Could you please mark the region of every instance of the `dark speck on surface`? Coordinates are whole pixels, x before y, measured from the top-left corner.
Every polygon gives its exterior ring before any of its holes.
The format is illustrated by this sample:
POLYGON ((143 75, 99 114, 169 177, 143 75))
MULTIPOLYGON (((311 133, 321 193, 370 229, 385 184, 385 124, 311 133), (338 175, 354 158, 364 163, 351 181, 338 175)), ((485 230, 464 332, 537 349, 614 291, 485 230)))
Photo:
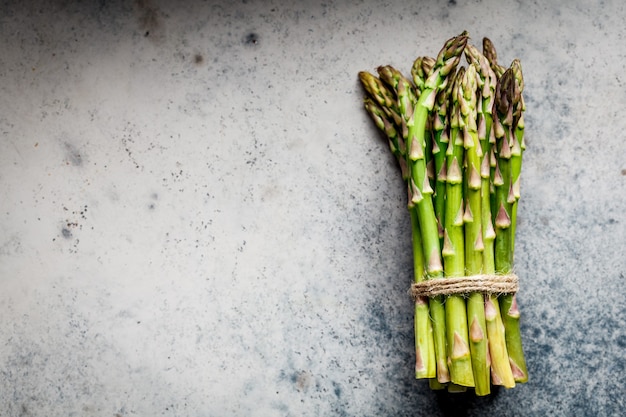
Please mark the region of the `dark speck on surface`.
POLYGON ((383 307, 380 302, 372 302, 367 310, 368 310, 370 314, 367 320, 368 327, 373 331, 379 334, 379 336, 384 340, 390 339, 393 335, 386 317, 383 307))
POLYGON ((72 236, 72 232, 67 228, 62 228, 62 236, 67 239, 70 239, 72 236))
POLYGON ((148 0, 137 0, 135 3, 139 28, 145 37, 150 37, 153 41, 158 42, 162 41, 164 38, 164 29, 160 10, 151 4, 152 2, 148 0))
POLYGON ((83 166, 83 156, 79 150, 72 144, 68 142, 64 143, 65 152, 66 164, 74 166, 83 166))
POLYGON ((151 210, 155 210, 156 206, 156 202, 159 198, 159 197, 158 193, 154 192, 150 195, 150 197, 151 201, 148 204, 148 209, 151 210))
POLYGON ((342 393, 342 389, 338 382, 333 381, 332 386, 333 384, 333 391, 337 398, 341 398, 342 393))
POLYGON ((244 39, 244 43, 249 46, 256 46, 259 44, 260 38, 259 40, 259 35, 253 32, 251 32, 246 35, 244 39))

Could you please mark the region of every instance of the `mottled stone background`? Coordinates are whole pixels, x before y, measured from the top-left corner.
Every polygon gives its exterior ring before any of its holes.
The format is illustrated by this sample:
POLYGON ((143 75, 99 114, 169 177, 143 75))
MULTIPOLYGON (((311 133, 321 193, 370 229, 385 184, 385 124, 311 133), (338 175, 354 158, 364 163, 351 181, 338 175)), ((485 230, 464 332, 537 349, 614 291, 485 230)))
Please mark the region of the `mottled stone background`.
POLYGON ((626 235, 626 121, 626 11, 623 1, 336 1, 41 1, 0 1, 0 416, 9 416, 519 416, 619 416, 626 405, 626 295, 624 290, 626 235), (486 35, 496 44, 502 63, 520 57, 525 73, 527 151, 525 157, 515 260, 521 283, 522 330, 531 378, 528 384, 478 400, 469 395, 434 394, 414 376, 412 303, 407 296, 412 262, 404 189, 386 145, 363 110, 357 73, 387 63, 407 72, 417 55, 436 55, 445 40, 467 29, 477 46, 486 35))

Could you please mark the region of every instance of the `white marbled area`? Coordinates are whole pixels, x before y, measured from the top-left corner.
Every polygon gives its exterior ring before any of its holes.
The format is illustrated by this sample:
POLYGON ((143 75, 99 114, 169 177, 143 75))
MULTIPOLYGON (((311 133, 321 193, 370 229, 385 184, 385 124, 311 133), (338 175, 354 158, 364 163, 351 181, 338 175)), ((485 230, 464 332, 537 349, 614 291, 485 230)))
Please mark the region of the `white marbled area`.
POLYGON ((107 1, 93 2, 3 2, 0 14, 0 338, 0 416, 274 416, 557 415, 618 415, 626 404, 623 374, 626 363, 626 302, 622 288, 625 268, 626 150, 622 109, 626 107, 625 7, 621 1, 521 2, 508 1, 444 2, 223 2, 107 1), (478 46, 483 35, 494 40, 503 63, 519 57, 524 67, 528 150, 525 157, 515 265, 522 280, 523 333, 532 381, 485 400, 434 394, 412 377, 412 310, 405 292, 410 281, 411 257, 404 189, 384 143, 361 107, 356 72, 389 63, 406 72, 417 55, 435 55, 445 40, 466 28, 478 46))

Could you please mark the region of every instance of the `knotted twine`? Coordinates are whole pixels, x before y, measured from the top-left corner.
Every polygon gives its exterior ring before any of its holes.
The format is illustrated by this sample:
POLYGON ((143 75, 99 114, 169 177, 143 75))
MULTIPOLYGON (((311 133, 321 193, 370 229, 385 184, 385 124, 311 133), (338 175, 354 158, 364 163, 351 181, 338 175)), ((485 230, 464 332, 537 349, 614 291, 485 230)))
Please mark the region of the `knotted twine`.
POLYGON ((425 280, 421 282, 412 284, 409 292, 414 301, 421 297, 433 297, 441 295, 466 295, 471 293, 498 294, 510 294, 515 293, 519 290, 518 277, 513 272, 505 275, 486 274, 458 277, 445 277, 425 280))

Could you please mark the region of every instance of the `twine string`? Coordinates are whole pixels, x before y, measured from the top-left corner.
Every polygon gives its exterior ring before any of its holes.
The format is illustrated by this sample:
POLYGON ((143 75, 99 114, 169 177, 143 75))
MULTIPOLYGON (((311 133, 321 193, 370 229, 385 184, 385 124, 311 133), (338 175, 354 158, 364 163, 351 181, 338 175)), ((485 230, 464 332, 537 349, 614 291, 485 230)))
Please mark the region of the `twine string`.
POLYGON ((510 294, 515 293, 519 290, 518 277, 513 273, 504 275, 486 274, 458 277, 446 277, 426 280, 421 282, 412 284, 409 292, 414 301, 421 297, 433 297, 441 295, 466 295, 471 293, 498 294, 510 294))

